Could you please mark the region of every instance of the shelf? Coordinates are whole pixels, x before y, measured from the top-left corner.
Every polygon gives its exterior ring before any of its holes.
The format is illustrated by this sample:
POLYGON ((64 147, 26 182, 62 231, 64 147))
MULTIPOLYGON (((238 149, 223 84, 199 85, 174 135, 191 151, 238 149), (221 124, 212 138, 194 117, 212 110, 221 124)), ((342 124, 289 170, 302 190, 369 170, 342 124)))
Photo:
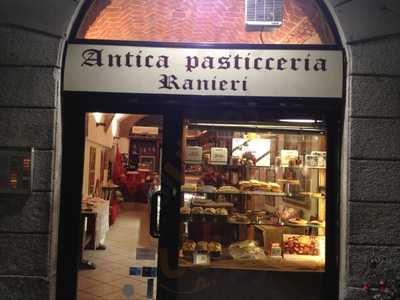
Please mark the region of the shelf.
POLYGON ((181 193, 190 194, 217 194, 236 195, 251 195, 270 196, 280 197, 289 196, 285 193, 281 192, 270 192, 256 191, 236 192, 217 192, 219 191, 214 192, 210 192, 192 191, 181 191, 181 193))
POLYGON ((248 221, 246 222, 237 222, 233 221, 228 218, 227 221, 217 221, 201 220, 197 220, 195 221, 190 219, 182 220, 181 221, 182 223, 189 222, 187 223, 206 224, 222 224, 243 225, 250 225, 261 226, 280 227, 291 227, 312 228, 325 228, 325 226, 314 224, 298 224, 286 223, 282 224, 276 223, 278 224, 260 223, 248 221))
POLYGON ((237 260, 226 258, 211 260, 211 264, 202 266, 194 265, 190 259, 184 258, 179 258, 179 267, 188 268, 200 268, 245 270, 279 271, 284 272, 324 272, 324 261, 318 259, 320 257, 311 257, 308 259, 296 259, 296 260, 267 257, 266 258, 257 260, 255 259, 237 260))
MULTIPOLYGON (((214 166, 225 167, 225 168, 233 170, 243 168, 262 168, 271 169, 282 168, 301 169, 326 169, 325 167, 321 167, 303 166, 274 166, 276 165, 268 166, 260 166, 242 165, 212 165, 214 166)), ((202 162, 194 163, 184 161, 184 164, 189 165, 211 165, 202 162)))

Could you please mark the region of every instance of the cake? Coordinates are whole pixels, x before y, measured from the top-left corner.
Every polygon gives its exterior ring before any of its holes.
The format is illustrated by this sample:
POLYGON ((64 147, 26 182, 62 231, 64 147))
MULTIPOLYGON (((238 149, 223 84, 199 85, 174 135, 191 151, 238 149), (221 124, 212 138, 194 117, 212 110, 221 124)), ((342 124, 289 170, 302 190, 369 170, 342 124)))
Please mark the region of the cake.
POLYGON ((197 185, 195 184, 191 184, 187 183, 181 186, 181 191, 184 192, 196 192, 197 190, 197 185))
POLYGON ((193 241, 192 241, 189 240, 184 242, 182 247, 183 255, 186 256, 192 256, 194 251, 195 251, 196 247, 196 243, 193 241))
POLYGON ((198 188, 198 191, 204 193, 215 193, 217 190, 218 189, 214 186, 210 185, 203 185, 198 188))
POLYGON ((239 191, 236 187, 232 186, 224 186, 220 187, 217 191, 217 192, 222 193, 240 193, 240 189, 239 191))
POLYGON ((195 207, 191 209, 191 210, 193 221, 197 222, 201 222, 204 221, 204 211, 202 207, 195 207))
POLYGON ((187 221, 190 217, 191 210, 190 207, 188 207, 184 206, 180 208, 180 213, 182 221, 187 221))
POLYGON ((228 213, 227 209, 223 208, 217 208, 215 212, 217 220, 221 222, 226 222, 228 214, 228 213))
POLYGON ((208 243, 208 250, 210 254, 211 257, 217 257, 221 256, 222 248, 222 247, 221 243, 214 241, 212 241, 208 243))
POLYGON ((196 247, 196 251, 200 252, 201 253, 208 253, 208 243, 205 241, 201 241, 197 243, 196 247))
POLYGON ((216 210, 213 208, 205 208, 204 211, 204 215, 206 220, 209 221, 213 221, 215 220, 216 210))

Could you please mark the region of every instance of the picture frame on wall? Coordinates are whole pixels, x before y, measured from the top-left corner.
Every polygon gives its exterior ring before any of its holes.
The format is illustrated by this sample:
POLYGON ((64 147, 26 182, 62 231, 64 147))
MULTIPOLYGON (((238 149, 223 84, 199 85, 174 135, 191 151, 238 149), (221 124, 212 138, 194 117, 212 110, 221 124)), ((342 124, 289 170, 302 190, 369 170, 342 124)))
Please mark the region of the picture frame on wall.
POLYGON ((155 156, 149 156, 142 155, 139 159, 139 165, 144 166, 152 172, 156 171, 155 170, 155 164, 156 160, 155 156))

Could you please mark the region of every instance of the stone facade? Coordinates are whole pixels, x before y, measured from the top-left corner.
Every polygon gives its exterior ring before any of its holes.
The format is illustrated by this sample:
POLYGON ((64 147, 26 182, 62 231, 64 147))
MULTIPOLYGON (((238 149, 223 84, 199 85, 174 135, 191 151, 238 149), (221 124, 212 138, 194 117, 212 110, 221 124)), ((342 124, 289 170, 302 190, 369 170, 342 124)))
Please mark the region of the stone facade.
MULTIPOLYGON (((13 0, 3 0, 0 4, 0 120, 0 147, 23 146, 32 146, 36 147, 33 193, 28 197, 0 197, 0 296, 1 300, 32 299, 55 299, 55 283, 57 248, 59 188, 60 183, 61 127, 60 101, 61 59, 68 34, 82 3, 78 0, 41 1, 13 0)), ((400 169, 400 143, 398 137, 400 130, 400 60, 398 55, 400 48, 400 2, 395 0, 325 0, 337 25, 347 52, 348 63, 346 104, 342 155, 340 299, 362 299, 361 284, 366 279, 374 280, 400 271, 400 236, 397 224, 400 216, 400 188, 398 176, 400 169)))

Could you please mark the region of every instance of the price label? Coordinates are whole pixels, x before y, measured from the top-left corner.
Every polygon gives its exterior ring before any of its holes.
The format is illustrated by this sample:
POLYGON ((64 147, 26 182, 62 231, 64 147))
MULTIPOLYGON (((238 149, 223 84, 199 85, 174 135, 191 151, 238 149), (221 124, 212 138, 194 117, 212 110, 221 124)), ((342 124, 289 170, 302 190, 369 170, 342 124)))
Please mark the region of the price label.
POLYGON ((198 146, 188 146, 187 148, 185 162, 189 164, 200 164, 202 161, 202 147, 198 146))
POLYGON ((228 152, 227 148, 217 147, 212 147, 211 150, 211 155, 210 164, 217 165, 226 165, 228 160, 228 152))
POLYGON ((193 263, 196 265, 208 265, 210 262, 210 258, 208 254, 200 253, 194 253, 193 259, 193 263))

